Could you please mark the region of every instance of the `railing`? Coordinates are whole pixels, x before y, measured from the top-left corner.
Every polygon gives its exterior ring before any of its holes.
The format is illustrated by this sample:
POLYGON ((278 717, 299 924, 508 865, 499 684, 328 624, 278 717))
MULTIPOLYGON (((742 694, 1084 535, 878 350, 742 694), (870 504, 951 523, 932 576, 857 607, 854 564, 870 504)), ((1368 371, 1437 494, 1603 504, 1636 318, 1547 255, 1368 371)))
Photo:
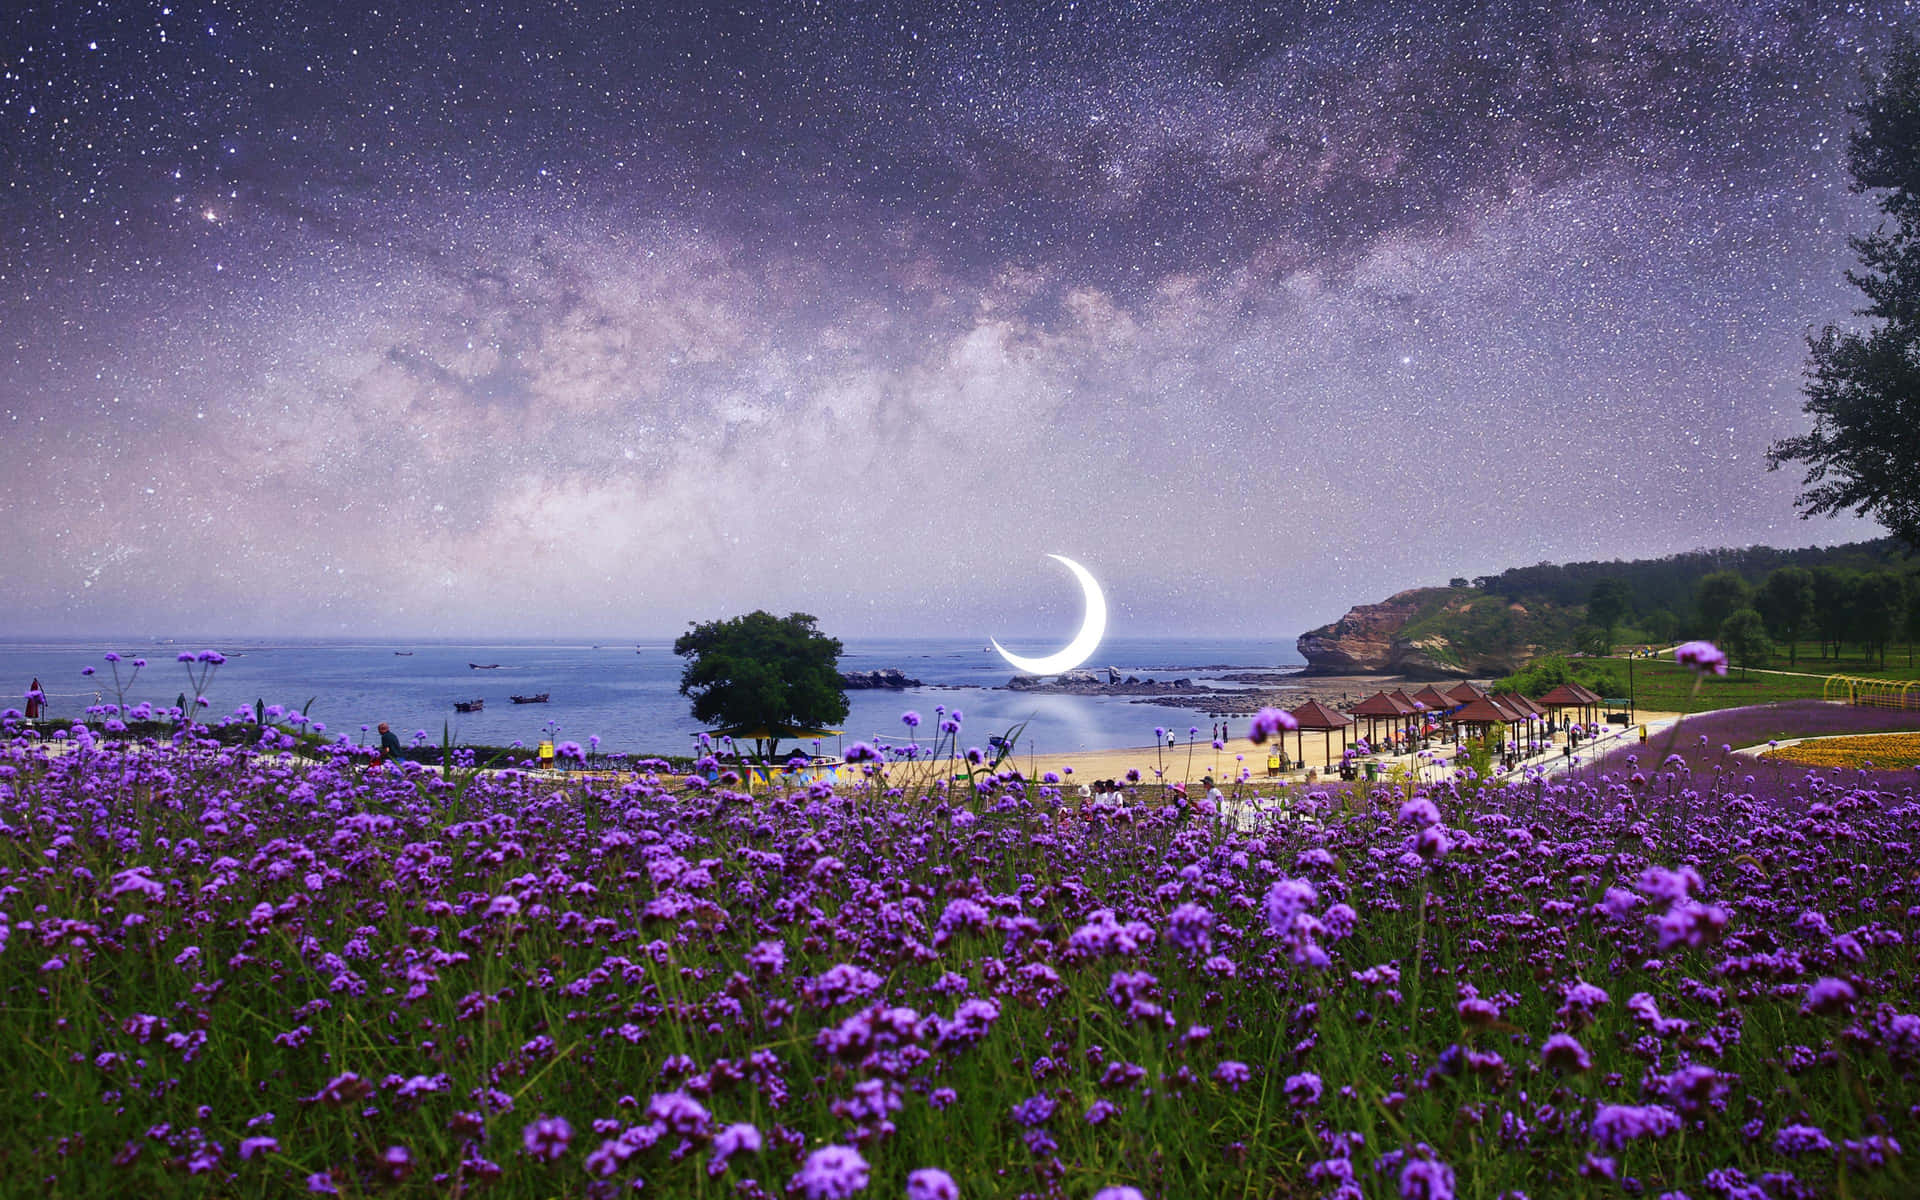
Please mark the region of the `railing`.
POLYGON ((1920 709, 1920 680, 1904 680, 1835 675, 1829 677, 1823 686, 1823 698, 1855 705, 1880 708, 1911 710, 1920 709))

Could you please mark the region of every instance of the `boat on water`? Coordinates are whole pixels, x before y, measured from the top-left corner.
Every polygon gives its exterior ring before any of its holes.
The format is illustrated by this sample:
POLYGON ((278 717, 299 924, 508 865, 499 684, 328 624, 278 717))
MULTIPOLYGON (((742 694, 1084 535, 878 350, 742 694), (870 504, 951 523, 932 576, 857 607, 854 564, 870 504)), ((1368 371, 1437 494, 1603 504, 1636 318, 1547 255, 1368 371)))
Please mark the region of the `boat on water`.
POLYGON ((496 663, 492 664, 480 664, 469 662, 470 669, 498 669, 500 664, 496 663))
POLYGON ((392 652, 397 656, 412 656, 415 652, 407 651, 396 651, 392 652))
POLYGON ((454 702, 455 711, 461 713, 473 713, 483 711, 484 705, 484 699, 476 699, 469 701, 458 701, 454 702))
POLYGON ((510 701, 515 704, 525 704, 546 703, 550 702, 550 692, 543 692, 531 695, 510 695, 510 701))

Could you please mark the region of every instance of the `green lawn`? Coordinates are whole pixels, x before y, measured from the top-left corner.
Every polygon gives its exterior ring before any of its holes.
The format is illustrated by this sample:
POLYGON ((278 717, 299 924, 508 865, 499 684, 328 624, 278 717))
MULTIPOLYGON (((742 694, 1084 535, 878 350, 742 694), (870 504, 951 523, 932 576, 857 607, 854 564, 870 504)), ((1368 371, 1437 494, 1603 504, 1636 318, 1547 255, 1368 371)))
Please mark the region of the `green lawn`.
MULTIPOLYGON (((1690 713, 1787 700, 1823 698, 1826 679, 1830 673, 1896 679, 1920 679, 1920 668, 1904 667, 1905 647, 1900 647, 1899 666, 1890 652, 1886 671, 1870 668, 1865 658, 1857 654, 1838 659, 1818 660, 1816 645, 1804 646, 1798 666, 1790 674, 1783 655, 1773 660, 1770 669, 1745 672, 1733 666, 1726 677, 1708 677, 1697 684, 1693 674, 1675 663, 1670 657, 1631 660, 1633 698, 1637 709, 1690 713)), ((1613 658, 1608 663, 1625 678, 1630 660, 1613 658)))
POLYGON ((1799 671, 1817 674, 1841 674, 1898 679, 1920 679, 1920 645, 1897 643, 1889 647, 1884 671, 1880 668, 1878 656, 1868 657, 1856 647, 1847 647, 1838 658, 1820 658, 1818 642, 1797 643, 1796 662, 1790 666, 1784 645, 1768 664, 1771 669, 1799 671))

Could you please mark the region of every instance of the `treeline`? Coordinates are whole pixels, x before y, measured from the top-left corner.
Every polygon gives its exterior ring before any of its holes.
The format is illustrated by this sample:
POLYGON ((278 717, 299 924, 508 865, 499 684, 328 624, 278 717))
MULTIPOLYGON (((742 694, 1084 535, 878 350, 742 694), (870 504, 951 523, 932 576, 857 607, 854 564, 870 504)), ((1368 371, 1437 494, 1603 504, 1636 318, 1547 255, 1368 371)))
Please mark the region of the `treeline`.
MULTIPOLYGON (((1596 561, 1511 568, 1497 575, 1474 578, 1470 586, 1517 601, 1544 600, 1567 606, 1587 604, 1595 584, 1604 579, 1617 579, 1626 585, 1636 612, 1649 614, 1665 611, 1684 622, 1692 610, 1699 582, 1708 575, 1730 571, 1756 587, 1775 569, 1786 567, 1856 570, 1901 569, 1908 566, 1893 538, 1835 546, 1786 549, 1761 546, 1697 550, 1656 559, 1596 561)), ((1466 579, 1454 579, 1453 586, 1469 586, 1466 579)))
POLYGON ((1778 651, 1796 666, 1801 643, 1815 643, 1820 658, 1839 657, 1849 645, 1885 665, 1889 646, 1905 641, 1911 660, 1913 643, 1920 640, 1920 560, 1905 556, 1894 539, 1791 550, 1764 547, 1696 551, 1650 560, 1542 564, 1452 583, 1456 587, 1470 586, 1513 602, 1586 608, 1586 621, 1570 648, 1605 654, 1621 642, 1665 643, 1688 638, 1712 638, 1742 665, 1763 666, 1778 651))

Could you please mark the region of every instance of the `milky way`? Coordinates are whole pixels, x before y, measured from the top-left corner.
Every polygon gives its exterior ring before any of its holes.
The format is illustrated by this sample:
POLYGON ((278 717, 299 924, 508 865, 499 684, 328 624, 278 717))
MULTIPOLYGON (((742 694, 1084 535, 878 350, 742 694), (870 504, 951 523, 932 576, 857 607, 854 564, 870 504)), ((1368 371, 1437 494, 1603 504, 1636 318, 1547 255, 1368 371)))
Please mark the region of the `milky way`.
POLYGON ((2 632, 653 633, 752 607, 812 611, 832 633, 1067 630, 1078 594, 1043 555, 1070 554, 1102 577, 1122 633, 1290 634, 1393 589, 1523 563, 1872 536, 1862 521, 1798 522, 1793 474, 1764 470, 1765 446, 1805 427, 1798 390, 1808 331, 1851 318, 1846 238, 1872 219, 1843 172, 1848 103, 1906 12, 1893 3, 1536 4, 1157 4, 704 6, 207 4, 14 5, 1 17, 6 176, 0 241, 2 632))

